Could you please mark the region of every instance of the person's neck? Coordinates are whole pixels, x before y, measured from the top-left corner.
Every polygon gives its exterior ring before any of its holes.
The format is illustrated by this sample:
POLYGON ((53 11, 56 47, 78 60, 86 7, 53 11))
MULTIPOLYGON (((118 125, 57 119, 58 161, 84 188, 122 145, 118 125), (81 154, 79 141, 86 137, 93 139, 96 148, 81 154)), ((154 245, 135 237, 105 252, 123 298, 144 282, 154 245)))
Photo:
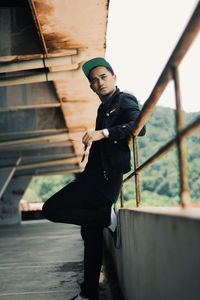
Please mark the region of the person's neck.
POLYGON ((110 94, 103 96, 100 97, 100 100, 103 102, 101 103, 106 103, 113 95, 115 92, 117 88, 116 86, 115 88, 110 94))

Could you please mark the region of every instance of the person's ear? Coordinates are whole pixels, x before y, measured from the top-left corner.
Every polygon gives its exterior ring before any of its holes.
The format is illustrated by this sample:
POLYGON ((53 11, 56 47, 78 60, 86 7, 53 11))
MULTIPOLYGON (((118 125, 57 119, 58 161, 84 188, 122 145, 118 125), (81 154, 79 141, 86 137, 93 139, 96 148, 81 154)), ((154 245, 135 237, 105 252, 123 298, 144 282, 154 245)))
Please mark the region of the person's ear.
POLYGON ((115 73, 113 76, 115 83, 117 81, 117 77, 115 73))

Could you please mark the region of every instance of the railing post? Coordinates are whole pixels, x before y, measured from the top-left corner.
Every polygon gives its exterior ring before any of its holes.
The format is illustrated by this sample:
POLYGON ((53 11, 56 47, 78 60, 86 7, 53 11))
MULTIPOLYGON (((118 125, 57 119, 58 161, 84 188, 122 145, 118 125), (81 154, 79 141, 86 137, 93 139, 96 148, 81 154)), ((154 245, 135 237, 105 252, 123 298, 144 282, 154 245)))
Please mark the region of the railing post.
POLYGON ((181 103, 180 86, 178 70, 175 66, 174 68, 173 66, 172 71, 173 76, 175 93, 176 107, 176 130, 178 137, 177 141, 178 153, 179 164, 180 182, 180 194, 181 202, 183 207, 187 207, 190 206, 190 193, 189 188, 188 171, 187 152, 186 139, 185 137, 181 137, 179 136, 179 132, 185 127, 184 112, 183 112, 181 103))
POLYGON ((120 198, 120 205, 122 209, 124 206, 124 187, 122 183, 120 198))
MULTIPOLYGON (((139 173, 136 172, 135 176, 135 180, 136 196, 136 206, 139 207, 140 207, 142 203, 141 196, 141 188, 140 177, 139 173)), ((138 147, 138 143, 137 136, 136 136, 134 137, 133 138, 133 148, 134 164, 134 170, 136 170, 139 166, 139 162, 138 147)))

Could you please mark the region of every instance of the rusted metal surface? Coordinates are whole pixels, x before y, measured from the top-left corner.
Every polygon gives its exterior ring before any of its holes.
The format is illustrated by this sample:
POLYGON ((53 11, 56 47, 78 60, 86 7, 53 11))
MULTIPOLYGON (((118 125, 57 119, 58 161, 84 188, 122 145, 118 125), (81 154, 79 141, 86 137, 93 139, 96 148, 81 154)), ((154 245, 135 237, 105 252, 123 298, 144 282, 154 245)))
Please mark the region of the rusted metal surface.
POLYGON ((176 125, 177 141, 178 159, 179 163, 180 185, 180 197, 183 207, 188 207, 190 204, 190 198, 189 183, 188 172, 187 151, 186 139, 183 135, 183 137, 179 137, 179 133, 185 126, 184 113, 182 109, 181 101, 180 88, 180 84, 178 70, 175 66, 172 69, 174 84, 175 93, 176 107, 176 125))
POLYGON ((147 122, 152 114, 157 103, 172 77, 171 68, 175 66, 177 67, 181 62, 183 58, 187 52, 192 43, 195 39, 200 29, 200 2, 198 2, 197 6, 191 18, 182 35, 170 57, 157 82, 150 95, 143 107, 140 115, 135 125, 135 128, 132 135, 138 135, 142 128, 147 122))
MULTIPOLYGON (((35 20, 37 28, 43 42, 43 46, 46 53, 57 52, 61 52, 65 49, 85 47, 89 46, 95 48, 99 45, 102 49, 102 46, 105 41, 105 37, 107 22, 108 6, 108 1, 96 0, 91 1, 87 0, 84 1, 80 0, 75 1, 71 0, 64 1, 60 0, 52 1, 54 0, 29 0, 35 20), (91 36, 93 40, 91 43, 91 36)), ((90 49, 86 50, 90 52, 90 49)))
POLYGON ((179 137, 176 136, 175 138, 171 140, 157 151, 157 152, 148 159, 133 172, 128 176, 124 179, 123 183, 127 182, 127 181, 138 173, 145 169, 154 162, 156 161, 164 155, 170 150, 177 145, 177 142, 178 138, 186 137, 190 135, 195 131, 200 128, 200 118, 198 118, 194 121, 184 129, 179 132, 179 137))
POLYGON ((137 137, 133 137, 133 152, 134 162, 135 178, 136 195, 136 203, 137 207, 140 207, 142 203, 141 196, 141 185, 139 172, 138 174, 137 171, 136 171, 139 166, 139 159, 138 146, 138 142, 137 137))
MULTIPOLYGON (((84 54, 83 61, 98 56, 104 56, 108 13, 108 0, 96 0, 92 1, 88 0, 84 1, 80 0, 75 1, 71 0, 64 2, 61 0, 54 1, 50 0, 28 0, 31 7, 42 46, 46 57, 54 53, 62 55, 65 50, 73 49, 77 49, 77 55, 84 54)), ((67 107, 61 106, 65 121, 69 132, 81 127, 86 130, 87 128, 94 127, 97 108, 99 104, 97 97, 90 91, 89 85, 80 68, 73 73, 66 74, 65 78, 54 81, 55 90, 60 102, 70 100, 67 107), (80 99, 86 99, 90 101, 90 105, 82 106, 80 115, 76 109, 80 110, 80 106, 72 100, 76 101, 80 99), (87 118, 83 117, 87 114, 87 118)), ((53 72, 60 71, 60 67, 51 67, 48 71, 53 72)), ((74 144, 74 149, 76 153, 80 153, 80 146, 74 144)))

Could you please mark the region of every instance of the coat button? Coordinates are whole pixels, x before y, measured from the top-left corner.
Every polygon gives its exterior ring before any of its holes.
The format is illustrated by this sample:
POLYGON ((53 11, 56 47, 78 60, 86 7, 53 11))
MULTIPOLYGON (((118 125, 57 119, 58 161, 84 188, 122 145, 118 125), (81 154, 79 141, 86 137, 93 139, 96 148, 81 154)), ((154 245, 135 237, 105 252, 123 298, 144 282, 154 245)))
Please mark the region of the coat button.
POLYGON ((116 145, 118 143, 115 139, 114 142, 116 145))
POLYGON ((127 126, 125 125, 121 126, 124 128, 127 126))
POLYGON ((106 116, 109 116, 109 113, 106 113, 106 116))

